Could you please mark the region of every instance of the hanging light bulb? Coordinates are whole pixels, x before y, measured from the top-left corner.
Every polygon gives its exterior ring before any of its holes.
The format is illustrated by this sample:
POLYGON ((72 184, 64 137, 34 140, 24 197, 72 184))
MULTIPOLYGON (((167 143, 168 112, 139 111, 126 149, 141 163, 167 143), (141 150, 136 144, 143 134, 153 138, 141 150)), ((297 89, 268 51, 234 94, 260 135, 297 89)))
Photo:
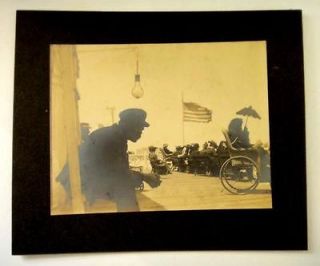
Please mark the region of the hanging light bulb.
POLYGON ((135 77, 135 81, 133 82, 135 82, 131 92, 134 97, 138 99, 142 97, 144 93, 144 91, 142 87, 140 82, 139 65, 138 59, 137 57, 137 62, 136 66, 137 66, 135 77))

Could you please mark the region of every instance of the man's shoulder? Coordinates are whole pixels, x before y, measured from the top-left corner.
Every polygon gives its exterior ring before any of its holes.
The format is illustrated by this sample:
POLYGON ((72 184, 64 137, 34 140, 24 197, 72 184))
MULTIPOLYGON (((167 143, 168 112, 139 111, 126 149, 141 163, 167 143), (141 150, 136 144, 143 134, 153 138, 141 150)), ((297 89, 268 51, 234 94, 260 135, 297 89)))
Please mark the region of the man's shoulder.
POLYGON ((92 142, 97 142, 112 143, 116 143, 122 140, 123 137, 122 136, 119 128, 118 125, 114 124, 115 125, 100 128, 92 132, 89 136, 92 142))
POLYGON ((93 131, 90 135, 91 136, 102 136, 114 134, 117 134, 118 130, 119 132, 118 125, 114 124, 114 125, 103 127, 97 129, 93 131))

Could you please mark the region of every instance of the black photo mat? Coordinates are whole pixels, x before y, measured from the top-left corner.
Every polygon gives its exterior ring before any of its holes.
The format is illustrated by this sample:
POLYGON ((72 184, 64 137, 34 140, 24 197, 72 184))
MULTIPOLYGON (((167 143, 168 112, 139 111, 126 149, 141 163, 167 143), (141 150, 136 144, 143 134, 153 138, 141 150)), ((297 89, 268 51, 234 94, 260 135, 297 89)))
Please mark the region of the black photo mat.
POLYGON ((60 253, 128 251, 220 250, 307 250, 307 239, 305 129, 302 24, 302 12, 286 11, 183 12, 81 12, 59 11, 18 11, 16 23, 14 118, 12 222, 12 253, 16 255, 60 253), (50 44, 129 44, 223 42, 230 41, 267 41, 267 58, 272 190, 272 209, 212 210, 93 214, 50 216, 50 44))

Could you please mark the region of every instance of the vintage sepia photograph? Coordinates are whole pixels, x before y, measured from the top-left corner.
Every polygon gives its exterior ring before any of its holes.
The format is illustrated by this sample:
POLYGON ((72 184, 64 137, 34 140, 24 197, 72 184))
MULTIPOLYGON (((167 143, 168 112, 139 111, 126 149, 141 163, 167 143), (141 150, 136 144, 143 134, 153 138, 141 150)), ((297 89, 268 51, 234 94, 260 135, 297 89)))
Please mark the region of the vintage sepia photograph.
POLYGON ((252 209, 272 209, 268 92, 267 54, 266 41, 235 41, 229 42, 176 43, 81 45, 50 45, 50 166, 51 215, 126 212, 196 210, 252 209))

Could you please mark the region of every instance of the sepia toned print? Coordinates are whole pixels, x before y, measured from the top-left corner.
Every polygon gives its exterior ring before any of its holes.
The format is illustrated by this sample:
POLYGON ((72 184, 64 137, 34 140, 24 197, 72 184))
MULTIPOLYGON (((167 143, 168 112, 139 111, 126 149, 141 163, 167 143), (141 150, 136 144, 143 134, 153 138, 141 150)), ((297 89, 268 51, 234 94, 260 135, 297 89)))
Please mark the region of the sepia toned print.
POLYGON ((120 212, 187 210, 240 209, 272 208, 269 133, 267 67, 266 41, 195 43, 94 45, 50 45, 51 130, 51 215, 120 212))

